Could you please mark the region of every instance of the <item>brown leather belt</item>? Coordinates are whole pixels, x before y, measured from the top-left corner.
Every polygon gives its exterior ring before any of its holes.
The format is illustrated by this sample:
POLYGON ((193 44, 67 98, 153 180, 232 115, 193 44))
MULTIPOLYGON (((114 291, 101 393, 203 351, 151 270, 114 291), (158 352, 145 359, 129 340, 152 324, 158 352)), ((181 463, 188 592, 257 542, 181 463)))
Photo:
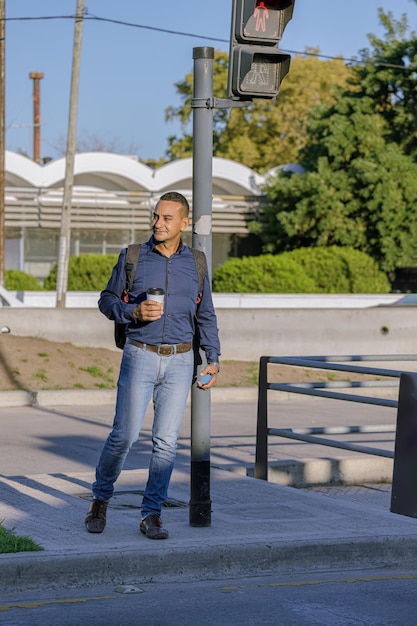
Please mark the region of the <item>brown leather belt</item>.
POLYGON ((186 343, 174 344, 165 344, 155 345, 145 344, 127 337, 127 342, 139 348, 147 350, 156 353, 160 356, 169 356, 180 353, 185 353, 191 350, 192 346, 192 341, 186 343))

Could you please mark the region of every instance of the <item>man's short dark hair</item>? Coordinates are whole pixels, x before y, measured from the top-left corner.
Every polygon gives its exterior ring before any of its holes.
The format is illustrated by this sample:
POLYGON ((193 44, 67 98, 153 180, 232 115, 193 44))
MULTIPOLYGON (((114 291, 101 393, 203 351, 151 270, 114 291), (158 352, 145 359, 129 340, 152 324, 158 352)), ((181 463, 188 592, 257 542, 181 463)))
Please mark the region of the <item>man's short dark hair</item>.
POLYGON ((162 201, 169 201, 179 203, 183 208, 187 217, 188 217, 189 213, 189 208, 190 210, 189 204, 185 196, 178 192, 172 191, 174 192, 167 192, 162 195, 159 200, 162 201))

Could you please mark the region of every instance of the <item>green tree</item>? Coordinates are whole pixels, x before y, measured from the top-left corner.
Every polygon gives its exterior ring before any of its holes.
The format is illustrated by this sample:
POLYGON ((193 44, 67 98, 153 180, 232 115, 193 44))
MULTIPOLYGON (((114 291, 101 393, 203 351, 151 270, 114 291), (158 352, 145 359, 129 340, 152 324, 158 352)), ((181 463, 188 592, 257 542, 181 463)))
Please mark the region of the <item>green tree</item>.
MULTIPOLYGON (((174 119, 180 121, 183 133, 183 137, 170 136, 168 139, 169 147, 166 153, 169 160, 192 156, 192 136, 189 128, 192 116, 192 110, 191 106, 193 93, 193 73, 191 72, 181 81, 175 84, 178 93, 182 101, 181 105, 177 107, 168 107, 165 112, 165 117, 167 121, 174 119)), ((228 56, 226 53, 216 50, 213 71, 213 90, 217 98, 226 98, 226 86, 227 78, 228 56)), ((214 153, 218 141, 218 137, 227 121, 228 113, 227 109, 215 109, 213 117, 213 137, 214 153)))
POLYGON ((361 50, 361 63, 352 74, 347 89, 341 93, 337 102, 330 106, 323 105, 312 110, 307 126, 307 141, 298 158, 306 170, 303 175, 279 174, 276 179, 270 179, 266 189, 269 199, 262 221, 251 226, 262 237, 265 252, 287 250, 304 246, 326 246, 335 245, 350 246, 368 252, 385 271, 417 264, 417 172, 415 162, 417 155, 417 73, 417 41, 415 33, 409 32, 406 15, 396 22, 391 12, 385 13, 380 9, 379 17, 386 30, 384 40, 370 35, 372 50, 361 50))
POLYGON ((410 31, 407 18, 405 13, 399 21, 395 19, 392 12, 385 13, 381 8, 378 16, 385 29, 384 39, 379 38, 374 35, 369 35, 369 39, 372 46, 372 50, 362 50, 361 55, 361 64, 358 68, 361 91, 373 100, 375 111, 381 114, 388 124, 387 131, 391 140, 401 146, 406 153, 417 159, 417 37, 415 31, 410 31))
MULTIPOLYGON (((318 51, 309 50, 312 56, 296 56, 292 59, 290 72, 283 82, 277 101, 257 99, 244 108, 224 109, 214 109, 213 155, 237 161, 260 172, 268 170, 283 163, 290 163, 296 161, 300 149, 306 144, 306 124, 309 112, 316 105, 335 102, 334 86, 345 86, 354 72, 340 60, 321 61, 313 54, 318 51)), ((166 120, 177 119, 182 123, 183 136, 179 138, 173 136, 169 138, 168 158, 172 159, 192 156, 192 137, 188 129, 191 118, 191 105, 193 85, 193 76, 189 73, 182 82, 175 84, 183 103, 177 108, 170 107, 166 112, 166 120)), ((226 53, 216 51, 214 67, 214 95, 219 98, 226 98, 226 92, 228 57, 226 53)))
POLYGON ((309 142, 302 154, 302 163, 307 170, 302 174, 280 173, 269 181, 265 189, 268 199, 261 221, 252 225, 252 230, 261 236, 265 252, 277 252, 302 247, 340 245, 360 249, 373 257, 384 271, 417 264, 417 165, 394 143, 386 140, 387 124, 382 115, 374 112, 372 99, 351 92, 343 95, 335 105, 317 110, 309 122, 309 142))

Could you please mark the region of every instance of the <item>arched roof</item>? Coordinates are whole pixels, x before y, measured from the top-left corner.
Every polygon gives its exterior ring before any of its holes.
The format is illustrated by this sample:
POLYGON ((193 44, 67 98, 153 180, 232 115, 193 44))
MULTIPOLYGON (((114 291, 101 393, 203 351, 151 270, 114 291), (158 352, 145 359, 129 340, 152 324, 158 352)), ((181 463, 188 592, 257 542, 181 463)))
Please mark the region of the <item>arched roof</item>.
POLYGON ((42 167, 30 159, 17 153, 6 151, 5 154, 5 175, 6 185, 20 187, 38 187, 42 186, 42 167))
MULTIPOLYGON (((192 189, 192 158, 187 158, 173 161, 155 170, 145 165, 132 157, 100 152, 76 154, 74 165, 74 185, 87 186, 108 190, 145 191, 153 193, 161 193, 170 189, 192 189)), ((65 174, 65 157, 41 166, 28 158, 14 152, 6 151, 5 167, 6 171, 6 185, 18 187, 32 187, 55 188, 63 187, 65 174)), ((268 176, 262 176, 244 165, 223 158, 213 157, 213 193, 219 195, 260 195, 260 187, 268 176)))

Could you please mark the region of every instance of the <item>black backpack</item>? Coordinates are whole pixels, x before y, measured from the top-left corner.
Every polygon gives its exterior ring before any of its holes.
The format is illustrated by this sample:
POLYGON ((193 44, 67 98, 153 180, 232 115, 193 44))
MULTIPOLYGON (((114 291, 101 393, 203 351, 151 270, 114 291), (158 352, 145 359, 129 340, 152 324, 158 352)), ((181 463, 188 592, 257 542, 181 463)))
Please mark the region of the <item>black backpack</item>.
MULTIPOLYGON (((129 302, 129 294, 132 288, 135 273, 139 257, 141 244, 130 244, 127 249, 125 265, 126 279, 126 286, 122 294, 121 299, 125 302, 129 302)), ((197 305, 200 301, 202 296, 202 288, 204 279, 207 269, 207 262, 205 254, 201 251, 191 247, 194 257, 198 278, 198 294, 197 305)), ((123 349, 126 341, 126 337, 125 333, 127 324, 115 322, 114 332, 115 342, 118 348, 123 349)))

